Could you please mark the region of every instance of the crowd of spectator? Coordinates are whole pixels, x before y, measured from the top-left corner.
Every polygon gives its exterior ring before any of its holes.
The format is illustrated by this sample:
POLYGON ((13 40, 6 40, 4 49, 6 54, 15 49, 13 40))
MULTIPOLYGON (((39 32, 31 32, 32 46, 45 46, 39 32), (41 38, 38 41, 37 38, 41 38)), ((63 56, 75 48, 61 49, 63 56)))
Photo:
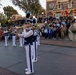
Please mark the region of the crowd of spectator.
MULTIPOLYGON (((44 18, 40 17, 42 19, 37 19, 40 21, 37 23, 41 23, 44 22, 44 24, 41 28, 40 30, 42 34, 42 37, 46 38, 44 39, 49 38, 49 39, 56 38, 56 39, 60 38, 64 39, 67 35, 68 37, 68 30, 70 26, 70 24, 71 26, 74 21, 75 23, 75 19, 72 17, 71 16, 67 17, 54 17, 51 16, 47 17, 44 18)), ((3 34, 4 28, 0 28, 0 40, 3 40, 4 39, 4 35, 3 34)), ((10 36, 9 38, 11 38, 11 33, 10 36)))
POLYGON ((56 38, 56 39, 60 38, 64 39, 67 35, 68 37, 68 30, 70 26, 70 24, 71 26, 74 21, 75 23, 75 19, 71 16, 67 17, 53 17, 49 16, 51 17, 46 18, 48 17, 44 18, 44 25, 41 29, 42 35, 44 38, 50 38, 48 39, 56 38))

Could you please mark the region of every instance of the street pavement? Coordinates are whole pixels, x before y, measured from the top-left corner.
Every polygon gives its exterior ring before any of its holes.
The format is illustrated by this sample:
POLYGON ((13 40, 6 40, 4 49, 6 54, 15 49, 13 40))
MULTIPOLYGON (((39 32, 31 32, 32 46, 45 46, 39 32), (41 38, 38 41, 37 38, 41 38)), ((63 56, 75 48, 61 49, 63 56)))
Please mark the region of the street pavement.
MULTIPOLYGON (((75 48, 71 47, 66 47, 50 45, 49 43, 49 45, 41 44, 38 48, 37 52, 38 51, 37 55, 38 57, 38 62, 34 64, 35 68, 35 73, 31 75, 76 75, 76 48, 74 47, 75 48)), ((25 75, 24 72, 25 72, 24 70, 26 66, 25 52, 24 48, 20 48, 19 46, 19 42, 17 42, 17 46, 16 47, 12 47, 12 44, 10 40, 8 47, 5 47, 4 45, 4 41, 0 41, 0 75, 25 75)))

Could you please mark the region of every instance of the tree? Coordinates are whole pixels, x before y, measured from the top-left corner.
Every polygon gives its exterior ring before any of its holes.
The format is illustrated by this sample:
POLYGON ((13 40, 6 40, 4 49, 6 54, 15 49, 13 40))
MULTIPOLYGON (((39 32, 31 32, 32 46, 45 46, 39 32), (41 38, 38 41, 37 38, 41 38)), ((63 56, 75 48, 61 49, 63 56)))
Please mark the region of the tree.
POLYGON ((1 25, 4 25, 7 21, 7 20, 6 16, 2 13, 0 13, 0 21, 1 25))
POLYGON ((25 12, 29 11, 33 14, 36 15, 42 12, 43 9, 39 2, 39 0, 12 0, 13 4, 19 7, 20 8, 25 12))
POLYGON ((18 14, 17 10, 16 10, 12 7, 10 6, 5 7, 3 8, 4 12, 8 19, 13 15, 16 14, 18 14))

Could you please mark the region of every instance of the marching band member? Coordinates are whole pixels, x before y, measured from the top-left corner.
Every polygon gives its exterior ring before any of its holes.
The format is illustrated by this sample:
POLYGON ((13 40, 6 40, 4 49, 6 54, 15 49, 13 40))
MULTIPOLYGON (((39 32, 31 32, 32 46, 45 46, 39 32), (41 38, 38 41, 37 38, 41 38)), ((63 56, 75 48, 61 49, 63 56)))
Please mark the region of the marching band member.
POLYGON ((37 24, 37 19, 34 15, 33 17, 33 25, 36 26, 37 24))
POLYGON ((26 70, 25 74, 30 74, 34 73, 34 71, 32 59, 32 50, 33 36, 33 30, 31 28, 31 24, 29 22, 22 28, 24 29, 22 34, 15 34, 18 35, 20 37, 24 37, 24 43, 26 52, 26 56, 27 68, 24 70, 26 70))
POLYGON ((8 46, 8 32, 7 28, 6 28, 3 33, 4 33, 5 42, 5 46, 8 46))
POLYGON ((26 20, 25 21, 26 23, 30 21, 30 14, 32 14, 28 11, 26 14, 26 20))
POLYGON ((16 37, 15 33, 17 32, 16 28, 13 27, 11 34, 12 32, 12 46, 16 46, 16 37))
POLYGON ((41 33, 39 28, 38 26, 37 35, 37 46, 40 45, 40 39, 41 33))
MULTIPOLYGON (((19 37, 20 47, 23 47, 24 42, 24 38, 21 36, 19 37)), ((18 33, 22 34, 23 30, 24 29, 20 29, 20 32, 18 33)))
POLYGON ((30 15, 30 22, 33 26, 33 15, 30 15))

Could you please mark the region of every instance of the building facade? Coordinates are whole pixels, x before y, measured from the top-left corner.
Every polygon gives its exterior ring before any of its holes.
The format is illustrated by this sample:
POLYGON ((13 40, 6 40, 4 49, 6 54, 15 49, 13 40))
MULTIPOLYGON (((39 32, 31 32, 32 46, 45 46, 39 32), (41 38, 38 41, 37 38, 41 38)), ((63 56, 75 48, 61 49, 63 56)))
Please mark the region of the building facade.
POLYGON ((11 22, 12 21, 18 20, 22 18, 22 16, 20 15, 14 14, 16 15, 12 15, 10 18, 11 22))
POLYGON ((76 16, 76 0, 46 0, 46 14, 47 16, 51 15, 56 16, 64 16, 71 15, 76 16))

